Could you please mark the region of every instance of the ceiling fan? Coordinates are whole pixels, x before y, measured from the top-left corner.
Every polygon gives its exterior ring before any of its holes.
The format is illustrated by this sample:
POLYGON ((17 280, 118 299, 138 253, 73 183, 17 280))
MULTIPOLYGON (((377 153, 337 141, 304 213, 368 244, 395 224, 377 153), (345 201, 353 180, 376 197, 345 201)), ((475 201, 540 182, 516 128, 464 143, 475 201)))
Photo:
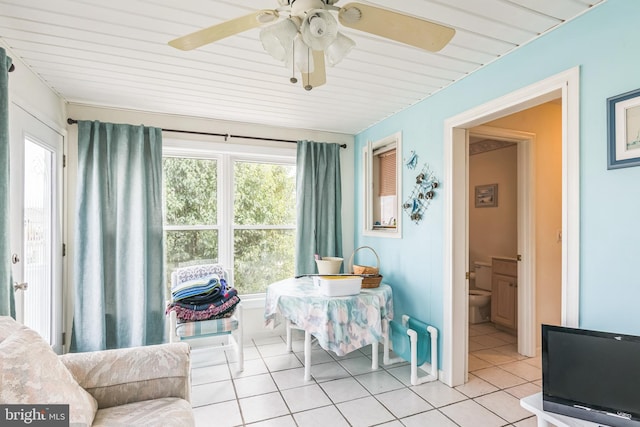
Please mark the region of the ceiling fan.
POLYGON ((326 84, 325 62, 332 66, 337 64, 355 45, 354 41, 338 31, 338 22, 333 15, 337 14, 338 20, 343 26, 373 34, 425 50, 435 52, 443 48, 451 39, 455 33, 455 29, 419 18, 361 3, 349 3, 342 7, 334 6, 340 0, 278 0, 280 7, 273 10, 261 10, 195 32, 170 41, 168 45, 183 50, 190 50, 248 30, 272 23, 261 30, 260 36, 264 49, 276 59, 283 62, 293 70, 292 83, 296 83, 295 70, 300 71, 303 87, 307 90, 326 84), (287 17, 279 21, 280 16, 287 17))

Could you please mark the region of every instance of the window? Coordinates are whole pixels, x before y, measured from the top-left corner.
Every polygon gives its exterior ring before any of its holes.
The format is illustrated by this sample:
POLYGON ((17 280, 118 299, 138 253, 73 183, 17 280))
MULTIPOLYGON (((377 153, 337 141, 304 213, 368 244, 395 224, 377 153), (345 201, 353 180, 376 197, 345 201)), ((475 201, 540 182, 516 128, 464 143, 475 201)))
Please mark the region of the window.
POLYGON ((295 185, 295 165, 284 165, 239 161, 234 161, 234 216, 233 233, 235 282, 240 285, 244 293, 260 293, 265 291, 268 284, 294 275, 295 221, 296 190, 295 185))
POLYGON ((396 218, 398 214, 397 205, 396 164, 396 147, 383 147, 382 149, 374 150, 373 169, 375 182, 373 187, 379 189, 374 195, 374 228, 395 228, 397 224, 396 218), (375 201, 376 196, 379 200, 375 201))
POLYGON ((219 262, 231 270, 234 285, 242 295, 264 293, 269 283, 290 277, 294 275, 295 215, 296 192, 295 185, 295 149, 271 149, 267 151, 281 151, 280 155, 266 154, 266 148, 263 153, 229 152, 229 145, 212 144, 198 145, 199 149, 185 148, 185 142, 165 141, 163 164, 164 178, 166 278, 169 287, 171 270, 179 266, 211 262, 219 262))
POLYGON ((385 237, 401 237, 401 201, 400 197, 401 181, 401 137, 398 133, 366 146, 363 153, 365 191, 364 198, 364 210, 365 217, 363 222, 365 226, 364 234, 385 237))
MULTIPOLYGON (((164 157, 163 161, 165 206, 165 249, 167 266, 169 272, 176 267, 191 261, 218 260, 218 255, 217 184, 218 162, 213 159, 203 159, 164 157)), ((170 272, 166 278, 170 282, 170 272)))

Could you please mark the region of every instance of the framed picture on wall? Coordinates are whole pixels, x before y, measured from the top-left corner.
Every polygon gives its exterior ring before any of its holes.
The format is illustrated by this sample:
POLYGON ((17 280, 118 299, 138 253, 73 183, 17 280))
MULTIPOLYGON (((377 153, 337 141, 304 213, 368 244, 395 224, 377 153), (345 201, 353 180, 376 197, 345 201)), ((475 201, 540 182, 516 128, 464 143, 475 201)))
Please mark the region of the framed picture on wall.
POLYGON ((488 207, 498 207, 498 184, 491 184, 489 185, 479 185, 475 187, 475 208, 488 207))
POLYGON ((607 99, 608 143, 608 169, 620 168, 640 165, 640 89, 612 97, 607 99))

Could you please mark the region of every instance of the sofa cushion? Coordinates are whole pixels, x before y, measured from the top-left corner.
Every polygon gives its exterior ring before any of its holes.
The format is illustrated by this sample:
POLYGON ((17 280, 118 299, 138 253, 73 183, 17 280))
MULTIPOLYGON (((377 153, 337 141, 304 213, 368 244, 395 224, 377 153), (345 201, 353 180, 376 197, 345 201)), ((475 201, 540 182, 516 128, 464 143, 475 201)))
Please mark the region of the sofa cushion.
POLYGON ((69 404, 70 420, 71 425, 91 425, 93 421, 97 408, 96 400, 78 384, 49 345, 37 332, 23 326, 18 325, 11 335, 7 336, 0 344, 0 403, 5 404, 69 404))
POLYGON ((159 399, 136 402, 98 410, 94 422, 93 426, 108 427, 125 427, 134 426, 138 427, 165 426, 175 426, 186 427, 195 425, 192 409, 190 403, 183 399, 177 398, 161 398, 159 399))
POLYGON ((190 347, 185 343, 175 343, 131 348, 126 348, 64 355, 59 358, 82 387, 97 399, 100 409, 141 401, 165 397, 189 398, 190 392, 190 347))

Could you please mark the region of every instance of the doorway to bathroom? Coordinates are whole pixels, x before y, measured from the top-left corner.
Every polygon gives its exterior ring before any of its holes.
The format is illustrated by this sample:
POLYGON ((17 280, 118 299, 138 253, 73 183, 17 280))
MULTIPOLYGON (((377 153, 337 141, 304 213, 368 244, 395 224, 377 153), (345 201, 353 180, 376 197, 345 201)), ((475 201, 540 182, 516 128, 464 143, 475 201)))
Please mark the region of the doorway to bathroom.
MULTIPOLYGON (((445 121, 444 179, 449 183, 443 194, 445 207, 443 249, 445 256, 443 270, 444 312, 442 381, 453 387, 465 383, 468 377, 468 284, 467 275, 469 271, 468 218, 470 191, 468 183, 468 159, 469 135, 472 129, 484 125, 506 129, 520 129, 524 127, 502 124, 498 121, 523 111, 555 101, 561 116, 559 133, 561 141, 557 147, 560 153, 556 160, 560 163, 561 187, 559 194, 561 207, 559 232, 560 260, 560 323, 569 326, 578 326, 579 290, 579 114, 579 68, 576 67, 501 97, 455 116, 445 121)), ((528 241, 518 238, 518 246, 525 245, 523 250, 519 248, 517 267, 518 285, 518 354, 535 355, 537 332, 536 328, 536 313, 533 305, 522 303, 535 301, 535 250, 531 246, 533 238, 528 241)), ((536 220, 530 212, 518 212, 524 218, 522 224, 536 225, 536 220)), ((539 168, 544 166, 544 162, 537 158, 539 168)), ((530 229, 527 235, 535 236, 530 229)), ((540 169, 539 174, 544 175, 545 171, 540 169)), ((542 254, 545 248, 539 248, 542 254)))
POLYGON ((469 272, 485 263, 469 286, 480 284, 491 291, 487 317, 478 316, 477 297, 469 297, 469 313, 468 372, 472 371, 477 362, 492 361, 508 356, 537 356, 541 345, 540 330, 542 323, 559 325, 561 321, 562 277, 562 99, 556 98, 469 129, 468 185, 470 197, 468 203, 469 237, 469 272), (484 195, 477 189, 483 189, 491 186, 495 200, 488 205, 479 200, 484 195), (498 332, 488 335, 472 336, 484 330, 476 322, 486 320, 490 329, 498 332))
MULTIPOLYGON (((468 186, 469 190, 468 213, 469 234, 468 238, 469 252, 469 325, 488 323, 512 335, 517 335, 517 278, 512 273, 517 269, 518 241, 518 212, 522 212, 529 207, 518 207, 518 188, 531 182, 529 177, 518 177, 518 156, 529 156, 529 149, 518 150, 518 141, 495 135, 491 127, 482 127, 487 130, 482 133, 471 128, 469 135, 468 164, 468 186)), ((469 331, 469 352, 485 349, 488 343, 481 342, 469 331)), ((528 163, 528 158, 520 160, 528 163)))

